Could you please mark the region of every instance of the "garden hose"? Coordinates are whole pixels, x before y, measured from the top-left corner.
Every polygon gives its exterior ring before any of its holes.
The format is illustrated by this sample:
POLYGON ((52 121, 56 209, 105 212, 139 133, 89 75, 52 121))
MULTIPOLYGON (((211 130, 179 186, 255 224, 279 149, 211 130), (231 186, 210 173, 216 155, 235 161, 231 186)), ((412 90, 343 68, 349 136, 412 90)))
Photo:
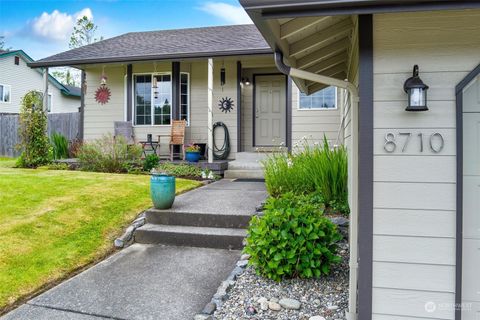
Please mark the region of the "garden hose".
POLYGON ((216 122, 213 126, 213 151, 214 159, 217 160, 223 160, 227 159, 231 149, 230 144, 229 132, 227 126, 222 122, 216 122), (215 134, 216 130, 218 127, 222 127, 224 132, 224 140, 223 144, 221 148, 218 148, 216 144, 215 134))

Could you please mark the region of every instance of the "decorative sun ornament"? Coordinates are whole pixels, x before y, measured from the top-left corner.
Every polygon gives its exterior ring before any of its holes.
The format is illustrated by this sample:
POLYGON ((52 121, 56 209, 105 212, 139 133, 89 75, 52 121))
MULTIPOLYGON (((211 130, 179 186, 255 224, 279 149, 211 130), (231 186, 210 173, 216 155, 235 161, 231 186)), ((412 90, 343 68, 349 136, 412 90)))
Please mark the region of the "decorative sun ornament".
POLYGON ((218 105, 220 110, 223 112, 228 113, 226 112, 231 112, 231 110, 233 110, 234 105, 234 101, 230 98, 228 97, 226 97, 219 100, 219 104, 218 105))
POLYGON ((110 89, 105 85, 102 85, 96 90, 95 95, 95 100, 99 103, 103 105, 107 103, 108 103, 109 100, 111 95, 110 89))

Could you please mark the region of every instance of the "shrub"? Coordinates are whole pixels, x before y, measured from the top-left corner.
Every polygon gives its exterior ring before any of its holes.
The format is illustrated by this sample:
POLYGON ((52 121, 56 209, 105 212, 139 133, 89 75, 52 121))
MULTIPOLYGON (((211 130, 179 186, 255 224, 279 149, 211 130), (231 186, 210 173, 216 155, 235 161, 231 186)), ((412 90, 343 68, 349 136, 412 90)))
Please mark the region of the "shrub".
POLYGON ((63 135, 59 133, 53 132, 50 138, 53 149, 53 159, 58 160, 56 159, 61 159, 68 158, 69 154, 68 155, 69 149, 69 143, 66 137, 63 135))
POLYGON ((115 138, 111 135, 106 135, 101 138, 93 141, 84 143, 80 148, 78 153, 78 157, 81 169, 87 171, 122 173, 129 172, 139 162, 142 151, 140 146, 134 145, 128 145, 126 141, 123 137, 117 137, 115 138))
POLYGON ((163 172, 176 177, 195 179, 202 179, 202 171, 200 168, 193 165, 185 164, 174 164, 166 162, 160 164, 155 170, 159 172, 163 172))
POLYGON ((33 168, 50 163, 52 155, 51 148, 47 134, 47 116, 43 109, 43 95, 36 91, 30 91, 22 98, 20 114, 20 126, 19 130, 20 142, 17 148, 23 151, 17 161, 17 167, 33 168))
POLYGON ((155 154, 148 154, 143 161, 143 170, 149 172, 159 164, 159 157, 155 154))
POLYGON ((274 197, 278 197, 285 193, 290 192, 297 194, 303 194, 316 193, 321 194, 325 205, 341 212, 348 213, 348 163, 347 152, 343 146, 332 148, 331 149, 325 137, 322 145, 316 145, 312 146, 305 140, 302 148, 291 154, 283 153, 277 153, 269 157, 263 162, 265 178, 265 184, 270 195, 274 197))
POLYGON ((323 215, 323 211, 311 203, 302 202, 300 198, 292 193, 287 193, 278 198, 270 198, 265 205, 264 216, 256 216, 252 218, 248 231, 247 244, 244 251, 252 256, 249 261, 255 268, 257 273, 261 275, 277 281, 287 278, 297 277, 304 278, 319 277, 323 274, 329 274, 332 264, 340 262, 340 257, 336 255, 337 243, 341 238, 335 225, 323 215))
POLYGON ((66 163, 52 163, 45 167, 49 170, 69 170, 69 165, 66 163))

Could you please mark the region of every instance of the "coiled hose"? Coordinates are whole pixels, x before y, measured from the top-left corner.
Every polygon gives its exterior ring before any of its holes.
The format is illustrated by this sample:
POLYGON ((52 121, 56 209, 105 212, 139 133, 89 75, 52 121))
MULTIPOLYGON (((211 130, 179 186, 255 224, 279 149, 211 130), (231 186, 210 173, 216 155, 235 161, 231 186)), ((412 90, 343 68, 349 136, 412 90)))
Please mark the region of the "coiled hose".
POLYGON ((222 122, 216 122, 213 126, 213 151, 214 159, 217 160, 223 160, 227 159, 231 149, 230 144, 229 132, 227 126, 222 122), (224 140, 223 144, 221 148, 218 148, 216 144, 215 134, 216 130, 218 127, 222 127, 224 132, 224 140))

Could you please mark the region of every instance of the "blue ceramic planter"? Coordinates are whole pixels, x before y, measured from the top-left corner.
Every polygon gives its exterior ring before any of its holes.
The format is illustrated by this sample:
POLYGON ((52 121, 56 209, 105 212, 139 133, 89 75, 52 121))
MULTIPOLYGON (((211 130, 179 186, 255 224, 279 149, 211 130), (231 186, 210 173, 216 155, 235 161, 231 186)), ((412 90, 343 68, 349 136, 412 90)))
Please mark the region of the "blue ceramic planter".
POLYGON ((198 162, 200 158, 200 152, 189 152, 187 151, 185 156, 187 161, 190 162, 198 162))
POLYGON ((167 209, 172 207, 175 197, 175 177, 164 174, 156 173, 151 175, 151 196, 155 209, 167 209))

